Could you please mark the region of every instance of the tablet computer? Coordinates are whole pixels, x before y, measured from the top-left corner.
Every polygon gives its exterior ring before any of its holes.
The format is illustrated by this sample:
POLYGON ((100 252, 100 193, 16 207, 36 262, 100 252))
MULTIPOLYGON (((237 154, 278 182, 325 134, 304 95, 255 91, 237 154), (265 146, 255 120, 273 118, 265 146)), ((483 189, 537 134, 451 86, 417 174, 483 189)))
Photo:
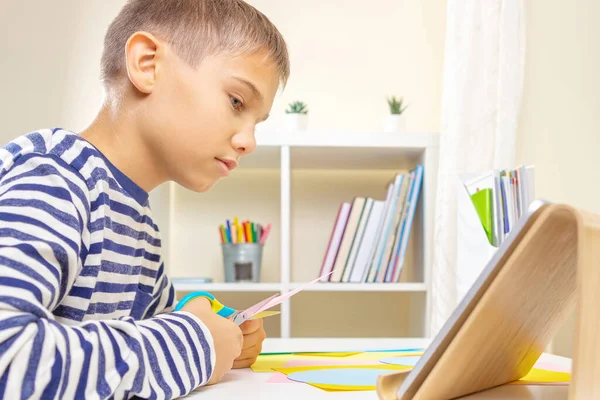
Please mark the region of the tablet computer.
POLYGON ((487 389, 520 379, 528 373, 576 305, 577 247, 577 218, 571 208, 536 200, 528 209, 477 279, 411 371, 383 376, 378 380, 378 395, 385 399, 452 399, 487 389))

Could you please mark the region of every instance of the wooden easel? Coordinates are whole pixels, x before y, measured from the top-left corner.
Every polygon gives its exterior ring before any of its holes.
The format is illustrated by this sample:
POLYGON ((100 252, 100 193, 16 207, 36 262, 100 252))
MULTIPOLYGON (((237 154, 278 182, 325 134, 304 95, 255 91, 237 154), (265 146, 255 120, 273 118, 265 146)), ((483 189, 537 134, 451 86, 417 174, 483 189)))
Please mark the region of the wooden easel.
POLYGON ((427 350, 419 364, 412 370, 381 376, 377 384, 377 392, 381 400, 438 400, 453 399, 499 386, 521 378, 527 374, 552 339, 557 330, 576 306, 576 321, 572 380, 569 390, 569 399, 600 399, 600 275, 600 217, 565 205, 540 203, 535 205, 509 243, 502 247, 427 350))

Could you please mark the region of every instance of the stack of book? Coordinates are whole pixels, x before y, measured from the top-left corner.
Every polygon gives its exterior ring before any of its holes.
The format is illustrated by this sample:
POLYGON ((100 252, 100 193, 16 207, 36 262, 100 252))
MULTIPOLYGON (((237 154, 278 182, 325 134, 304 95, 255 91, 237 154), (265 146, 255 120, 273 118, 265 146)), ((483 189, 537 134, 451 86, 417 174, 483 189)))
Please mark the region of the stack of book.
POLYGON ((334 271, 329 277, 329 282, 378 283, 394 283, 399 281, 405 258, 416 208, 423 180, 423 165, 418 165, 408 173, 397 174, 392 182, 387 187, 386 199, 376 199, 368 197, 355 197, 352 202, 344 202, 340 205, 321 268, 320 276, 334 271))

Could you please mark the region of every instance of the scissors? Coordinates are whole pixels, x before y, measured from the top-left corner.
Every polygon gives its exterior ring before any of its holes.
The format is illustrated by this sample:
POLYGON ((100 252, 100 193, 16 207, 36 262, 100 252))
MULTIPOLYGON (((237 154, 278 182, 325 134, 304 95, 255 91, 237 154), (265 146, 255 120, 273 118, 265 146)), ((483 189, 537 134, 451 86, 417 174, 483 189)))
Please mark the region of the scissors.
POLYGON ((210 293, 203 291, 195 291, 183 297, 177 304, 174 311, 180 311, 185 305, 185 304, 195 298, 201 297, 207 299, 211 305, 211 308, 216 314, 225 318, 231 318, 236 325, 240 325, 248 319, 257 319, 279 314, 279 311, 266 311, 256 312, 260 307, 278 295, 275 295, 262 301, 246 310, 236 310, 221 303, 210 293))

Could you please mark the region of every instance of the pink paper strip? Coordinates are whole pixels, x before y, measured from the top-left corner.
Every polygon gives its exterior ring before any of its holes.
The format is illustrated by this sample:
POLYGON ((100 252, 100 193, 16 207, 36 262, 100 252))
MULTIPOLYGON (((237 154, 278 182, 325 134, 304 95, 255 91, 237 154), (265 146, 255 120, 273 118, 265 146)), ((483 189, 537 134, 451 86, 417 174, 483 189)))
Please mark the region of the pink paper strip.
POLYGON ((250 318, 259 312, 261 307, 266 304, 270 301, 278 296, 278 294, 275 294, 270 297, 250 307, 242 312, 244 319, 246 319, 250 318))
POLYGON ((329 358, 324 360, 319 359, 301 360, 291 360, 285 363, 284 367, 292 367, 315 366, 326 366, 330 365, 334 366, 343 365, 384 365, 376 360, 355 360, 335 359, 329 358))
POLYGON ((545 361, 538 361, 534 366, 535 368, 552 371, 559 372, 571 373, 571 370, 567 367, 562 367, 558 365, 551 362, 545 361))
POLYGON ((324 278, 332 274, 335 271, 330 271, 332 272, 327 273, 318 278, 299 287, 287 293, 281 295, 273 299, 261 308, 258 312, 264 311, 281 303, 287 299, 311 285, 324 278))

